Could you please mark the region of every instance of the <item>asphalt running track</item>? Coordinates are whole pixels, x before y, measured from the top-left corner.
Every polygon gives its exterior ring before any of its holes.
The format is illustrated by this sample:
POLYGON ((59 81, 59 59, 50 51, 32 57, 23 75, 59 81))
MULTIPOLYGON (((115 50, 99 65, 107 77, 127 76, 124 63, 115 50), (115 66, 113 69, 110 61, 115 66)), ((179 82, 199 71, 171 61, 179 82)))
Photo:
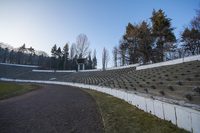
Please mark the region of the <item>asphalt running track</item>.
POLYGON ((96 104, 94 100, 90 95, 78 88, 74 87, 55 85, 42 85, 42 88, 25 94, 20 96, 18 96, 0 101, 0 133, 99 133, 103 132, 103 126, 102 122, 101 117, 96 104))

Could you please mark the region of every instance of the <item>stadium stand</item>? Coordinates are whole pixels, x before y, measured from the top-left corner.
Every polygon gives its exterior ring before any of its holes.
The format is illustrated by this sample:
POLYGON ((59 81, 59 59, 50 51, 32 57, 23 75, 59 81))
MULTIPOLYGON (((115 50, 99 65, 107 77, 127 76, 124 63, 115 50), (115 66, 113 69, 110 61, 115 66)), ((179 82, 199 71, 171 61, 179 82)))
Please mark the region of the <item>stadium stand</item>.
POLYGON ((111 88, 124 89, 131 91, 143 93, 153 96, 159 96, 168 98, 176 100, 185 101, 185 102, 200 105, 200 61, 189 61, 191 62, 186 62, 178 64, 158 67, 139 70, 136 70, 136 67, 128 67, 121 69, 114 69, 102 71, 70 72, 32 72, 33 68, 28 67, 10 66, 0 64, 0 77, 9 78, 21 79, 40 80, 51 80, 68 82, 81 83, 109 87, 111 88))

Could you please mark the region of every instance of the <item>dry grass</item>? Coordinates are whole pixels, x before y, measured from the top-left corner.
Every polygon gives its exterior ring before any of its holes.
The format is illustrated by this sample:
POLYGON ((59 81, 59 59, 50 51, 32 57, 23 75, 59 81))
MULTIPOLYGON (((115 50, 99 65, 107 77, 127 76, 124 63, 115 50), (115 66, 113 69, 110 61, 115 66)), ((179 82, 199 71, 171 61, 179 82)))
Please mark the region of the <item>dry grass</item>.
POLYGON ((102 118, 104 122, 105 129, 105 133, 186 133, 186 131, 182 129, 180 129, 171 123, 167 121, 162 120, 145 112, 140 110, 133 106, 117 98, 101 93, 95 91, 87 90, 88 93, 95 99, 97 104, 98 104, 100 111, 102 115, 102 118))

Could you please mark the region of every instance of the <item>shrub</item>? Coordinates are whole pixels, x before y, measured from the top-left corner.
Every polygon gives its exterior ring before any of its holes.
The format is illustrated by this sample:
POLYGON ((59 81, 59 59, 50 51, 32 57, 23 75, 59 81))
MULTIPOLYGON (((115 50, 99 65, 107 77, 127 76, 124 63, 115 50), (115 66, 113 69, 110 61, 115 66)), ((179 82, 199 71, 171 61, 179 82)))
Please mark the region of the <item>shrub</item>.
POLYGON ((143 90, 147 93, 148 93, 148 89, 146 88, 143 90))
POLYGON ((192 101, 192 95, 190 94, 186 94, 185 97, 190 101, 192 101))
POLYGON ((182 82, 180 81, 177 82, 178 85, 182 85, 182 82))
POLYGON ((160 83, 159 81, 159 84, 163 84, 162 80, 160 83))
POLYGON ((174 78, 178 78, 178 76, 174 76, 174 78))
POLYGON ((159 91, 160 94, 164 96, 165 94, 166 93, 162 90, 163 91, 159 91))
POLYGON ((192 79, 188 77, 187 79, 186 77, 186 80, 191 81, 192 79))
POLYGON ((172 86, 168 86, 168 89, 172 91, 174 91, 174 88, 172 86))
POLYGON ((152 85, 151 87, 152 89, 156 89, 156 86, 152 85))
POLYGON ((139 87, 143 87, 140 83, 139 87))
POLYGON ((195 86, 193 89, 193 91, 194 91, 200 94, 200 87, 195 86))
POLYGON ((146 82, 148 84, 151 82, 146 82))
POLYGON ((197 74, 195 74, 195 77, 199 77, 199 75, 197 74))
POLYGON ((150 96, 151 99, 156 99, 152 96, 150 96))
POLYGON ((169 78, 165 79, 168 81, 171 81, 171 79, 169 78))

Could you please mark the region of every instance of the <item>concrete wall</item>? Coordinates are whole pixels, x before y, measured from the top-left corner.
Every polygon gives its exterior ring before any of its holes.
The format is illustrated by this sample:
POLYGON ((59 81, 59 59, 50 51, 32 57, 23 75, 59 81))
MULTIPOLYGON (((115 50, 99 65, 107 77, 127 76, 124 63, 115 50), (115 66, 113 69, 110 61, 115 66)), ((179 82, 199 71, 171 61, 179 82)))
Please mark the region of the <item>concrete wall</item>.
POLYGON ((105 93, 121 99, 126 101, 131 104, 146 112, 150 113, 162 119, 170 121, 174 124, 181 128, 183 128, 187 130, 188 131, 195 133, 200 133, 200 111, 195 110, 191 108, 185 107, 162 101, 156 99, 152 99, 147 97, 136 94, 130 91, 121 90, 117 89, 114 89, 103 87, 91 85, 87 85, 83 84, 66 82, 52 81, 48 81, 28 80, 8 79, 4 78, 0 78, 0 80, 5 81, 25 82, 38 83, 50 84, 67 85, 90 89, 105 93))
POLYGON ((4 63, 0 63, 2 65, 15 66, 25 67, 38 68, 40 66, 30 65, 24 65, 16 64, 4 63))
POLYGON ((66 72, 64 73, 71 72, 77 72, 74 70, 39 70, 35 69, 31 71, 34 72, 47 72, 45 73, 54 72, 66 72))
POLYGON ((170 65, 181 64, 179 63, 187 62, 191 61, 200 60, 200 55, 195 55, 197 56, 193 56, 177 59, 168 61, 157 63, 146 65, 138 66, 137 65, 136 70, 140 70, 145 69, 157 67, 170 65))

